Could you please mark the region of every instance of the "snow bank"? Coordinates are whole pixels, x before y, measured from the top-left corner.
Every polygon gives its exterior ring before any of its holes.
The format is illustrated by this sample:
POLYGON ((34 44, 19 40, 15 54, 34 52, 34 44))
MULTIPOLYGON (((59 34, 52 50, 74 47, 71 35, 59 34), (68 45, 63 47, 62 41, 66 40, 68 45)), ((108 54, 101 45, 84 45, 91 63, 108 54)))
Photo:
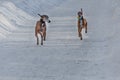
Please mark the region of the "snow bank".
POLYGON ((15 6, 12 2, 9 2, 5 1, 5 3, 4 1, 2 5, 3 9, 2 7, 3 11, 2 10, 3 14, 7 16, 9 20, 10 18, 11 21, 15 21, 15 24, 21 25, 25 25, 26 23, 25 22, 30 20, 33 19, 34 19, 34 18, 19 8, 15 6), (9 16, 8 17, 8 15, 9 15, 9 16))
POLYGON ((68 0, 18 0, 14 1, 16 0, 11 0, 15 5, 28 13, 32 15, 37 16, 38 13, 43 14, 48 14, 49 11, 60 5, 64 2, 68 0))
POLYGON ((19 8, 15 6, 12 2, 6 1, 1 1, 0 4, 1 4, 0 7, 0 37, 1 39, 6 37, 8 35, 6 34, 12 33, 12 31, 17 29, 18 28, 20 27, 18 26, 24 26, 24 25, 28 26, 33 25, 32 21, 30 25, 29 21, 33 19, 34 21, 34 17, 31 16, 19 8), (28 20, 28 24, 27 22, 28 20))

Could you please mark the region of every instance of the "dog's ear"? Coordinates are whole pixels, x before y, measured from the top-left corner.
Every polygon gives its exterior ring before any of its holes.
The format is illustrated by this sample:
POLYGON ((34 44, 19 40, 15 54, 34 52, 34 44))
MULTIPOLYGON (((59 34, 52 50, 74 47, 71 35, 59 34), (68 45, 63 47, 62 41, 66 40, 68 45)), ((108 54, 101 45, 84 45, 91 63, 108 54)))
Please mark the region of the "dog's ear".
POLYGON ((49 20, 48 23, 51 23, 51 20, 49 20))
POLYGON ((81 7, 81 12, 83 15, 83 11, 81 7))
POLYGON ((41 17, 42 17, 39 13, 37 14, 41 17))
POLYGON ((81 11, 82 13, 82 9, 81 7, 81 11))

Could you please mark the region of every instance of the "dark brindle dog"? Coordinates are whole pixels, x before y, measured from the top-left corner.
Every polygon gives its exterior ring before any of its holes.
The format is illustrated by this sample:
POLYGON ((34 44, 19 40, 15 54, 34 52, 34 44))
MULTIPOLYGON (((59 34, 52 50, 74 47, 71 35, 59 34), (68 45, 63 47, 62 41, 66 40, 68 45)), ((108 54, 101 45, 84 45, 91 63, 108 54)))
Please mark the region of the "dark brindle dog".
POLYGON ((38 34, 40 34, 41 38, 41 45, 43 45, 43 39, 45 42, 46 38, 46 23, 45 22, 51 23, 50 22, 52 21, 50 21, 48 16, 46 15, 42 15, 38 14, 40 17, 40 21, 37 21, 35 28, 35 35, 37 39, 37 45, 39 45, 39 39, 38 34))
POLYGON ((78 25, 77 23, 78 27, 78 35, 82 41, 82 33, 81 33, 83 28, 85 28, 85 33, 87 33, 87 21, 84 17, 83 19, 83 13, 82 8, 80 12, 78 12, 78 25))

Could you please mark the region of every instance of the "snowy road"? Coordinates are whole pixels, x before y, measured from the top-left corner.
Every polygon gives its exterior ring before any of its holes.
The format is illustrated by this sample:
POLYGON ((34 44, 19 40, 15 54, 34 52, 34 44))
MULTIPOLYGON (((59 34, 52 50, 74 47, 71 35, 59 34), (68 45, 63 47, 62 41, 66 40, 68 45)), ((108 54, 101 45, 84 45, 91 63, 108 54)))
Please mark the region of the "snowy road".
POLYGON ((70 20, 59 18, 54 18, 53 17, 52 22, 49 26, 47 33, 47 42, 46 40, 43 46, 38 46, 36 45, 36 41, 34 35, 34 27, 24 28, 26 27, 20 28, 19 28, 13 33, 8 36, 8 40, 5 41, 1 44, 0 51, 4 53, 0 53, 0 70, 1 68, 0 75, 0 79, 3 80, 74 80, 90 80, 94 79, 101 80, 113 80, 107 76, 113 75, 111 73, 110 75, 111 70, 107 67, 110 67, 105 63, 104 59, 107 58, 108 54, 106 53, 107 45, 104 41, 100 41, 96 39, 93 39, 94 41, 90 37, 92 33, 89 31, 92 31, 92 27, 91 29, 89 25, 89 29, 88 34, 84 34, 83 39, 84 37, 83 41, 80 40, 77 34, 77 30, 76 21, 74 17, 70 18, 67 18, 70 20))
POLYGON ((43 46, 36 46, 36 39, 34 35, 34 31, 35 23, 38 18, 27 14, 33 14, 39 10, 42 11, 41 7, 37 6, 47 3, 45 1, 41 0, 41 3, 37 3, 40 1, 36 0, 35 5, 32 0, 28 3, 25 3, 29 0, 22 2, 20 0, 16 1, 12 0, 9 3, 9 0, 3 1, 5 0, 0 0, 0 32, 0 80, 120 80, 120 58, 119 60, 120 54, 120 44, 119 42, 120 38, 119 34, 120 34, 119 30, 120 30, 119 16, 120 5, 119 7, 120 0, 104 0, 104 4, 101 0, 90 0, 92 1, 86 0, 61 0, 60 2, 56 0, 50 1, 49 5, 44 5, 46 10, 50 13, 50 18, 52 23, 48 24, 47 33, 47 40, 45 41, 43 46), (88 22, 88 34, 83 33, 83 40, 81 41, 78 36, 77 32, 76 19, 76 13, 81 7, 84 8, 84 15, 88 22), (47 8, 51 6, 54 8, 50 10, 47 8), (31 8, 26 11, 26 6, 31 8), (32 12, 33 9, 36 9, 35 12, 32 12), (58 7, 57 5, 61 2, 61 3, 58 7), (24 6, 20 7, 22 3, 24 6), (33 5, 29 5, 30 2, 33 5))

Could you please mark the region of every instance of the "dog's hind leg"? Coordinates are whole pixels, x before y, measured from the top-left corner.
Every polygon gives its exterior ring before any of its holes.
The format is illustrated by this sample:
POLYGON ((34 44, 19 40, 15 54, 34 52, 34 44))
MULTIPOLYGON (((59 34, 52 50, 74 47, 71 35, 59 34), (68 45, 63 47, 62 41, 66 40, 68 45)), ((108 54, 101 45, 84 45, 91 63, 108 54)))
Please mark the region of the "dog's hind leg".
POLYGON ((43 45, 43 35, 41 35, 41 45, 43 45))
POLYGON ((39 45, 39 39, 37 35, 37 45, 39 45))
POLYGON ((87 22, 85 25, 85 33, 87 33, 87 22))
POLYGON ((46 39, 46 27, 43 33, 43 39, 45 42, 46 39))
POLYGON ((79 36, 82 41, 82 35, 81 31, 82 33, 82 28, 80 28, 79 32, 79 36))
POLYGON ((79 36, 80 34, 80 40, 84 39, 82 37, 82 33, 80 31, 79 36))

